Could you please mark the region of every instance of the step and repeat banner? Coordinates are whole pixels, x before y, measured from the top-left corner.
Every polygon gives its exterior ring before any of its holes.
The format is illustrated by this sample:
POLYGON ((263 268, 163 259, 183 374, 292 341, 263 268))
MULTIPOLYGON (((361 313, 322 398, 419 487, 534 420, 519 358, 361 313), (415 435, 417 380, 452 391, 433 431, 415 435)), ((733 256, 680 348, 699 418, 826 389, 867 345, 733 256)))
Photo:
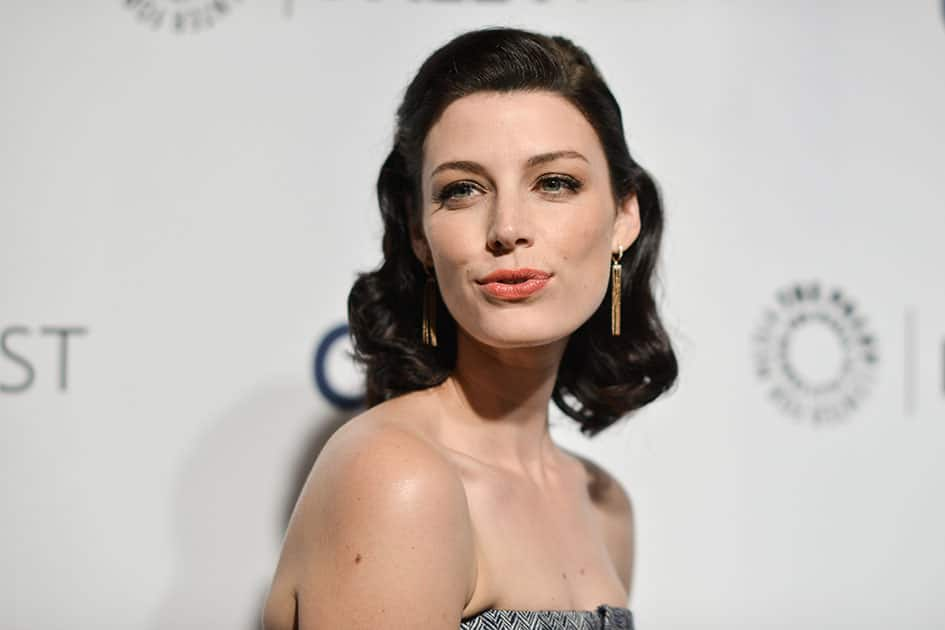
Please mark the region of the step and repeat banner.
POLYGON ((11 0, 0 5, 0 466, 3 484, 0 549, 0 627, 21 630, 76 628, 256 628, 293 503, 320 447, 336 428, 362 409, 360 374, 347 356, 346 297, 356 274, 379 264, 381 227, 373 184, 391 141, 396 106, 421 60, 452 37, 475 26, 506 25, 568 36, 592 54, 622 106, 631 151, 663 187, 668 227, 658 280, 661 311, 678 352, 681 378, 670 394, 590 440, 552 407, 552 435, 561 445, 589 455, 618 476, 635 503, 637 555, 631 606, 638 626, 646 630, 837 628, 932 630, 945 627, 945 252, 945 5, 933 0, 802 2, 751 1, 114 0, 95 3, 11 0))

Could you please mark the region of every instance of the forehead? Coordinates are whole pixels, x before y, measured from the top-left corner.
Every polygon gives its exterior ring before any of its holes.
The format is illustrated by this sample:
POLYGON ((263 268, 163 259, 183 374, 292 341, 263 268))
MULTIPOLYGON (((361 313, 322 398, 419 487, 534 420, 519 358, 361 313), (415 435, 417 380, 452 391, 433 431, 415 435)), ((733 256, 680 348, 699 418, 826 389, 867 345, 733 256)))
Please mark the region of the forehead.
POLYGON ((487 164, 491 162, 497 164, 505 160, 519 164, 532 155, 552 151, 570 149, 583 153, 592 163, 601 164, 604 159, 603 150, 594 129, 579 110, 562 96, 551 92, 478 92, 458 99, 450 104, 429 131, 425 140, 423 153, 424 159, 423 173, 426 178, 439 162, 455 160, 474 160, 487 164))

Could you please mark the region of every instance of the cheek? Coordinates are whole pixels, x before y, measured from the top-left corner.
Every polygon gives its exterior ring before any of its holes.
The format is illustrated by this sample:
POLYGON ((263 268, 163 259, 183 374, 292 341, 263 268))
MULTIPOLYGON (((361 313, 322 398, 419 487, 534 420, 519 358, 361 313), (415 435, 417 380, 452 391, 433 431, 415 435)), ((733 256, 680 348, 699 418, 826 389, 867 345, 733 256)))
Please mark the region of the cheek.
POLYGON ((554 250, 558 257, 557 265, 560 271, 563 291, 572 307, 581 312, 581 317, 589 317, 604 298, 609 285, 612 235, 612 225, 599 208, 587 208, 583 216, 585 220, 573 220, 561 225, 561 230, 556 233, 554 250), (586 220, 587 215, 596 215, 593 220, 586 220))
POLYGON ((586 265, 605 266, 609 251, 612 232, 612 226, 599 211, 595 213, 590 207, 586 213, 575 214, 572 218, 560 225, 553 237, 557 244, 556 248, 560 254, 563 262, 567 262, 576 267, 586 265), (593 214, 599 215, 591 220, 587 220, 587 216, 593 214))
POLYGON ((427 232, 428 241, 441 283, 447 283, 460 279, 454 276, 465 272, 463 270, 476 253, 476 239, 473 235, 477 234, 477 226, 458 216, 438 217, 428 223, 427 232))

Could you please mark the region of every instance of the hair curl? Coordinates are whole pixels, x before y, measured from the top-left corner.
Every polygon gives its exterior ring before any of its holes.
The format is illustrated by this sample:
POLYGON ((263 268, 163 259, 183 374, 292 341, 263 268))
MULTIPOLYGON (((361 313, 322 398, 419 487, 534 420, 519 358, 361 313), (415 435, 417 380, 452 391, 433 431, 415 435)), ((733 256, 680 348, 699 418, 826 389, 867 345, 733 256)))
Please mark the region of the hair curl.
POLYGON ((450 103, 473 92, 552 91, 577 107, 595 129, 606 155, 615 201, 636 194, 640 210, 641 232, 622 259, 621 336, 610 335, 610 290, 597 311, 570 336, 556 379, 552 399, 561 410, 579 423, 581 432, 591 437, 622 417, 654 400, 674 385, 678 369, 671 343, 660 321, 651 286, 664 224, 659 189, 648 173, 631 157, 624 135, 620 107, 587 53, 568 39, 511 28, 492 27, 463 33, 434 52, 423 64, 407 88, 398 110, 393 148, 382 165, 376 186, 384 227, 382 264, 375 271, 359 273, 348 296, 348 317, 355 359, 366 366, 366 402, 369 407, 401 394, 441 384, 456 364, 456 324, 438 295, 436 316, 438 347, 421 344, 421 309, 426 270, 411 250, 411 235, 420 223, 422 146, 429 130, 450 103))

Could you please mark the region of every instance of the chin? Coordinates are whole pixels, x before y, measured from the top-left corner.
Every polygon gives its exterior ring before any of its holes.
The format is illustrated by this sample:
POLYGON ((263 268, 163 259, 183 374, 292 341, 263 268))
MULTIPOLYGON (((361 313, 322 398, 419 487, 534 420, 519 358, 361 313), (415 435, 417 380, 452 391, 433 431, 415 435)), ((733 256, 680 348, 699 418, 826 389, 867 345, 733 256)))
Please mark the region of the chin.
POLYGON ((544 347, 552 344, 566 337, 537 339, 532 336, 516 338, 512 337, 500 339, 488 339, 483 342, 492 347, 507 349, 515 348, 544 347))
POLYGON ((502 322, 484 326, 482 322, 471 332, 466 333, 481 343, 490 346, 498 348, 537 347, 549 345, 566 339, 579 327, 579 323, 571 327, 560 321, 543 321, 534 325, 519 320, 514 322, 502 322))

